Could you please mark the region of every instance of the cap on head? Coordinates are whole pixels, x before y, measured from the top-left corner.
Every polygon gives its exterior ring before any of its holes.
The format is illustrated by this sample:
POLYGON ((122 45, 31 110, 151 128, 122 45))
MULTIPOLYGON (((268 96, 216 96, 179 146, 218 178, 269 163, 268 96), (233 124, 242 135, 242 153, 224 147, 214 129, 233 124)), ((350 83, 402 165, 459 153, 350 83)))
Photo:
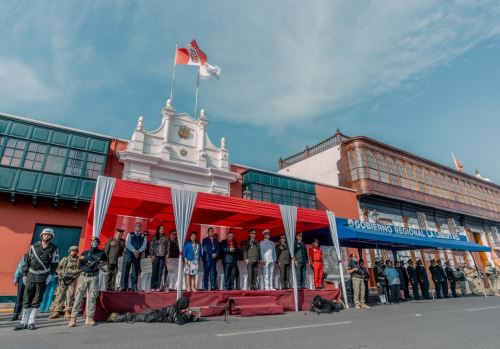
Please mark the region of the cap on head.
POLYGON ((49 228, 45 228, 45 230, 44 228, 40 234, 41 237, 43 234, 47 234, 52 236, 52 238, 54 237, 54 233, 53 229, 49 228))
POLYGON ((75 251, 77 252, 79 251, 78 246, 72 246, 69 248, 69 252, 75 251))
POLYGON ((269 229, 265 229, 263 232, 263 235, 270 235, 271 233, 269 229))
POLYGON ((255 235, 256 233, 255 229, 251 229, 249 232, 249 234, 251 234, 255 235))
POLYGON ((123 229, 117 229, 115 230, 119 233, 123 233, 126 231, 123 229))

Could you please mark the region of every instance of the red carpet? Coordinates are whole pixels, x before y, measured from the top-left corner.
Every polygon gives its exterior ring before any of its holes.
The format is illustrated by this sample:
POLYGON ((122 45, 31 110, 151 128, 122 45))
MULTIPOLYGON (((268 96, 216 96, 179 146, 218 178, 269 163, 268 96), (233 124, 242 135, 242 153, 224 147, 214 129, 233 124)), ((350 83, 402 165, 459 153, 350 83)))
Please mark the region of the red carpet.
MULTIPOLYGON (((224 315, 225 311, 225 307, 230 297, 236 298, 247 297, 253 299, 249 302, 269 302, 271 296, 275 299, 274 305, 282 306, 284 311, 295 311, 293 290, 259 291, 236 291, 213 291, 183 292, 183 296, 190 298, 190 307, 202 307, 202 316, 215 316, 224 315)), ((148 309, 158 309, 175 303, 176 299, 176 291, 170 292, 100 292, 95 315, 95 321, 105 321, 111 312, 117 312, 122 313, 129 312, 139 313, 148 309)), ((299 290, 298 294, 299 306, 301 310, 306 310, 315 295, 319 295, 324 298, 331 300, 338 300, 340 296, 339 289, 332 289, 330 290, 299 290)), ((239 300, 241 306, 246 301, 244 300, 239 300)), ((273 311, 279 311, 275 307, 273 311)))

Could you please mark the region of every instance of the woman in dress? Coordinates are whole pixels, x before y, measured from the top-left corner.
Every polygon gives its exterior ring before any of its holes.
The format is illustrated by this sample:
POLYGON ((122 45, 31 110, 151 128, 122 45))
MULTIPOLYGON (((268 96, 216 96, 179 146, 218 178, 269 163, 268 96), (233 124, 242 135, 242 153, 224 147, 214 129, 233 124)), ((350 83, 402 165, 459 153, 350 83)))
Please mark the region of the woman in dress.
POLYGON ((170 242, 168 238, 163 234, 165 230, 163 225, 158 225, 154 236, 151 241, 149 250, 152 263, 151 288, 152 292, 160 291, 163 278, 163 275, 166 259, 169 253, 170 242))
POLYGON ((197 291, 196 286, 196 277, 198 273, 199 267, 199 262, 202 254, 201 245, 198 241, 196 232, 192 232, 190 236, 190 240, 185 243, 182 254, 184 261, 184 271, 186 283, 186 291, 197 291))
POLYGON ((323 274, 323 265, 322 252, 319 246, 319 242, 316 238, 313 241, 313 246, 309 248, 309 254, 310 264, 313 269, 314 279, 314 286, 316 290, 322 288, 323 274))

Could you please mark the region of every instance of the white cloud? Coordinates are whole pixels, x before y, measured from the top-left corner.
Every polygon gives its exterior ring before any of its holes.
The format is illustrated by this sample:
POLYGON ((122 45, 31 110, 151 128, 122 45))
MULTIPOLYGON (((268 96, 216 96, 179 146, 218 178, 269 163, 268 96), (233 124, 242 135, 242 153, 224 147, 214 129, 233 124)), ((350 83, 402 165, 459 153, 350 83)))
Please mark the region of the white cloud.
MULTIPOLYGON (((139 3, 86 1, 83 5, 65 1, 55 1, 4 8, 3 29, 10 47, 0 51, 9 52, 16 57, 14 69, 6 68, 5 59, 2 78, 26 87, 26 97, 39 99, 57 94, 64 95, 64 102, 69 105, 73 97, 91 91, 102 91, 95 102, 104 106, 109 91, 141 90, 145 81, 163 84, 168 90, 171 59, 169 49, 177 39, 181 45, 195 36, 213 64, 222 67, 221 81, 203 81, 201 89, 201 104, 214 118, 258 125, 291 125, 329 113, 333 114, 384 93, 410 85, 433 70, 442 66, 482 42, 500 35, 500 3, 496 0, 458 0, 454 1, 420 0, 412 2, 399 0, 375 1, 344 1, 316 0, 312 1, 256 0, 248 4, 231 0, 206 0, 201 7, 199 1, 186 0, 181 2, 143 2, 139 3), (29 58, 35 61, 30 67, 40 67, 36 71, 23 64, 29 58)), ((191 88, 193 81, 183 80, 180 68, 176 85, 179 90, 191 88)), ((0 89, 13 99, 22 102, 24 96, 14 92, 4 85, 0 89)))
POLYGON ((3 106, 13 106, 18 103, 28 103, 46 101, 55 97, 56 93, 53 89, 44 82, 37 73, 23 62, 16 60, 6 60, 0 59, 0 101, 3 106))
POLYGON ((407 2, 397 1, 372 1, 339 3, 328 1, 311 1, 305 9, 303 1, 297 6, 289 6, 283 1, 256 7, 259 10, 246 12, 245 22, 250 24, 245 33, 238 29, 239 18, 221 18, 221 30, 214 34, 214 42, 202 43, 218 56, 216 63, 223 68, 223 76, 221 82, 210 85, 209 100, 220 113, 229 120, 237 120, 259 125, 272 124, 286 125, 334 112, 400 87, 445 64, 485 40, 500 35, 500 4, 496 1, 480 1, 475 3, 430 1, 407 2))

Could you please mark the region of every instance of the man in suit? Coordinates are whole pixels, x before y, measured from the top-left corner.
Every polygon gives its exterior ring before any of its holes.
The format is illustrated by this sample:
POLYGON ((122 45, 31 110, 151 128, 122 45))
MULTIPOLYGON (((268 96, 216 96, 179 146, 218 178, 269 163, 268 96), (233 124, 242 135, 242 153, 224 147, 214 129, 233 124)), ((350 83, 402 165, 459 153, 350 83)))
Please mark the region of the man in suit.
POLYGON ((430 274, 431 272, 431 277, 435 286, 436 298, 441 299, 439 298, 443 298, 441 295, 441 289, 442 285, 441 278, 441 274, 439 270, 439 268, 435 260, 431 260, 431 265, 429 268, 430 274))
POLYGON ((222 240, 220 248, 223 255, 224 274, 225 288, 227 290, 233 290, 235 286, 235 279, 237 267, 238 255, 238 248, 237 243, 234 239, 234 236, 232 232, 228 232, 226 240, 222 240))
POLYGON ((413 294, 414 300, 418 300, 420 299, 419 295, 418 286, 418 280, 416 271, 413 265, 413 261, 410 259, 407 261, 408 265, 406 269, 409 280, 410 284, 411 283, 413 294))
POLYGON ((429 299, 429 282, 426 270, 421 259, 417 260, 416 272, 418 283, 420 287, 422 295, 425 299, 429 299))
POLYGON ((256 278, 257 278, 258 265, 261 259, 259 242, 256 239, 256 233, 255 229, 251 229, 249 233, 249 238, 243 245, 243 257, 247 265, 248 277, 248 285, 249 289, 253 290, 257 290, 256 278))
POLYGON ((216 266, 218 258, 220 251, 220 244, 218 240, 214 237, 214 228, 210 227, 208 230, 208 236, 202 240, 202 245, 203 255, 202 255, 204 271, 203 282, 203 286, 205 290, 209 290, 208 283, 210 277, 210 290, 216 290, 216 266))
POLYGON ((136 222, 134 226, 134 232, 131 232, 127 235, 125 243, 125 251, 122 264, 122 271, 120 283, 120 291, 138 291, 137 284, 138 276, 141 270, 140 259, 142 253, 146 250, 147 244, 146 236, 141 232, 142 228, 142 223, 136 222), (130 289, 128 283, 131 269, 132 269, 131 280, 130 289))
POLYGON ((295 247, 295 255, 294 260, 296 267, 296 272, 297 284, 298 288, 302 289, 306 289, 306 267, 308 263, 309 259, 307 249, 305 244, 302 240, 302 233, 298 233, 296 236, 295 247))
POLYGON ((448 260, 445 264, 445 270, 446 276, 450 284, 451 292, 453 297, 458 297, 458 296, 456 292, 456 286, 455 273, 451 266, 451 265, 449 261, 448 260))
POLYGON ((440 277, 441 283, 441 289, 443 294, 445 298, 449 298, 448 291, 448 287, 447 276, 442 264, 441 260, 437 260, 437 264, 439 273, 441 278, 440 277))

